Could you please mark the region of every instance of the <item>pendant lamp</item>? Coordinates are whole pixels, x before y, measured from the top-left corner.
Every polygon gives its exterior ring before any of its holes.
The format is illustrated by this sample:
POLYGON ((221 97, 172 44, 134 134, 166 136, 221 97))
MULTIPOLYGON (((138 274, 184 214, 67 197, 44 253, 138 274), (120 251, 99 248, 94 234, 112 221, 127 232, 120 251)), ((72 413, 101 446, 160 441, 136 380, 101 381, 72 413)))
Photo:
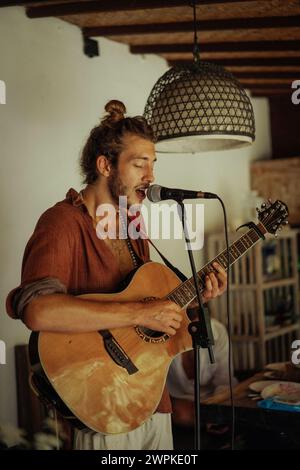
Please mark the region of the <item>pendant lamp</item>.
POLYGON ((218 65, 200 60, 199 49, 197 38, 196 7, 195 0, 193 4, 194 14, 194 61, 186 65, 172 67, 156 82, 147 101, 144 112, 144 116, 155 132, 157 141, 156 148, 158 152, 173 153, 190 153, 241 148, 252 143, 255 138, 255 125, 253 109, 249 96, 233 75, 222 67, 218 65))

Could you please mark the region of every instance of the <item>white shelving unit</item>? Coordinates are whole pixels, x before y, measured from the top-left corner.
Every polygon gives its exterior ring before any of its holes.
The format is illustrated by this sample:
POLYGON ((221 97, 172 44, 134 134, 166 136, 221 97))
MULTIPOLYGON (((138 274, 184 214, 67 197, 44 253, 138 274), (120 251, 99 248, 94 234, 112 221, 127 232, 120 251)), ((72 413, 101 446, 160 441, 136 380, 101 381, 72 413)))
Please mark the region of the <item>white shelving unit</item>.
MULTIPOLYGON (((231 291, 230 296, 234 367, 239 370, 260 368, 270 362, 289 360, 291 352, 292 341, 299 336, 300 322, 298 265, 297 239, 298 230, 286 229, 281 232, 279 238, 269 237, 264 241, 259 242, 231 267, 231 291)), ((206 243, 207 251, 206 255, 209 260, 218 255, 225 247, 223 234, 209 235, 206 243)), ((226 297, 224 295, 210 302, 211 315, 227 326, 226 305, 226 297)), ((231 243, 242 235, 240 234, 230 234, 231 243)))

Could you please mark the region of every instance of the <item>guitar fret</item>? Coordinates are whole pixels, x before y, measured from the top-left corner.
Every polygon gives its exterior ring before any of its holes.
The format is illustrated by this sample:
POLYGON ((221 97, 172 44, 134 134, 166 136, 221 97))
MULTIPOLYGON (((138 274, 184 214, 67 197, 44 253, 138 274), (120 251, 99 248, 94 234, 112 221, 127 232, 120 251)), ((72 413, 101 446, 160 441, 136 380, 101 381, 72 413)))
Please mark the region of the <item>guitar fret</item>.
POLYGON ((221 254, 214 260, 218 263, 226 270, 227 263, 225 258, 224 255, 221 254))
POLYGON ((224 257, 219 257, 216 259, 216 263, 217 261, 219 265, 220 264, 225 270, 227 265, 227 264, 223 258, 224 257))
POLYGON ((210 271, 208 265, 206 266, 202 269, 202 271, 204 275, 208 275, 210 271))
POLYGON ((239 255, 242 255, 244 252, 245 251, 245 247, 242 242, 240 238, 236 243, 236 246, 239 252, 239 255))
POLYGON ((187 280, 185 284, 189 295, 189 299, 191 295, 194 296, 195 294, 195 290, 194 285, 191 284, 190 280, 187 280))
POLYGON ((237 244, 233 244, 231 250, 231 254, 236 258, 234 259, 238 259, 238 258, 240 255, 240 253, 237 247, 237 244))
POLYGON ((186 304, 186 300, 184 296, 184 294, 183 296, 180 290, 178 293, 180 300, 180 306, 184 306, 186 304))
POLYGON ((180 300, 177 295, 177 291, 175 289, 175 291, 171 293, 168 297, 168 299, 173 301, 174 302, 179 305, 181 305, 180 300))
POLYGON ((184 304, 188 303, 190 296, 190 292, 185 282, 183 285, 182 283, 181 289, 182 295, 184 302, 184 304))
POLYGON ((243 252, 247 250, 248 247, 244 239, 244 238, 243 236, 240 240, 240 243, 243 247, 243 252))
POLYGON ((220 262, 220 264, 224 267, 222 268, 227 269, 227 257, 224 255, 222 254, 218 256, 216 260, 218 261, 216 262, 220 262))
POLYGON ((250 240, 248 233, 243 236, 245 243, 248 249, 249 248, 252 246, 251 238, 250 240))
POLYGON ((202 288, 204 288, 205 284, 205 277, 206 275, 203 268, 202 270, 199 274, 198 272, 198 277, 199 283, 202 288))

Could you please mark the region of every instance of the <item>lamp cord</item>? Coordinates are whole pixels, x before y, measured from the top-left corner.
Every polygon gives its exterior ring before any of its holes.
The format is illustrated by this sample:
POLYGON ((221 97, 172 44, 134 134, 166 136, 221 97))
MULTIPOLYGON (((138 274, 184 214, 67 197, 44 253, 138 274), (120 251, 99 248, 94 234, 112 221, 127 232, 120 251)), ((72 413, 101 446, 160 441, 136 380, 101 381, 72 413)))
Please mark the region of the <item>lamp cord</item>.
POLYGON ((196 6, 197 0, 192 0, 191 5, 193 9, 193 16, 194 36, 194 46, 193 48, 194 62, 198 63, 200 60, 200 53, 198 41, 197 32, 197 27, 196 10, 196 6))

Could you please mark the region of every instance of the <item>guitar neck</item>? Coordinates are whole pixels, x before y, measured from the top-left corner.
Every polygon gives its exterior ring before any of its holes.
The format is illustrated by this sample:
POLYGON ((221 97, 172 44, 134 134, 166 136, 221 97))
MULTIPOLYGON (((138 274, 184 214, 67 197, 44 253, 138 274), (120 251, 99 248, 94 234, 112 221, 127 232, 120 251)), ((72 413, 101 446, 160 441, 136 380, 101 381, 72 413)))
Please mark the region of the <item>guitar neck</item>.
MULTIPOLYGON (((260 237, 254 228, 250 230, 229 246, 229 254, 230 266, 234 264, 239 259, 259 241, 260 237)), ((167 296, 168 299, 173 301, 182 308, 186 308, 190 302, 191 302, 197 297, 193 277, 192 277, 181 284, 167 296)), ((197 274, 199 283, 200 291, 201 293, 205 288, 205 276, 211 272, 217 272, 213 266, 214 261, 218 263, 227 271, 227 250, 225 249, 216 257, 204 266, 197 274)), ((266 233, 266 230, 262 224, 258 224, 259 229, 262 233, 266 233)))

